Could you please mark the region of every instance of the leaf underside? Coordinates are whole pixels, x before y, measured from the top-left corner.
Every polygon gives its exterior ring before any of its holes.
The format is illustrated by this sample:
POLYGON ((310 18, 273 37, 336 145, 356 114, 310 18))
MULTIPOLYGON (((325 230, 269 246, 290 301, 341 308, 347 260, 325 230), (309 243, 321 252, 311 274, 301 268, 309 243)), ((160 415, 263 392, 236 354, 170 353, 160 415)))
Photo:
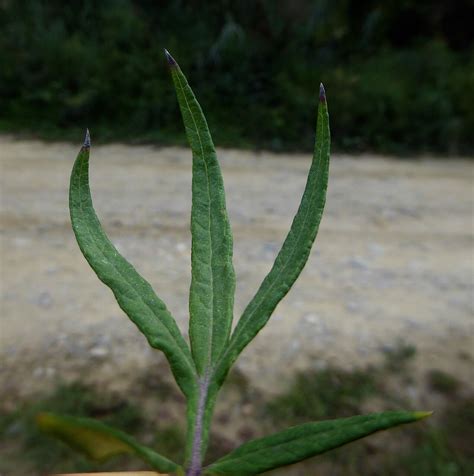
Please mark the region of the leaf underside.
POLYGON ((130 436, 120 431, 93 419, 57 415, 50 413, 42 413, 37 415, 36 422, 40 430, 60 440, 91 458, 100 462, 104 461, 114 456, 122 454, 133 454, 149 464, 154 469, 165 472, 177 471, 180 467, 175 463, 151 449, 138 443, 130 436))
POLYGON ((216 379, 221 385, 233 363, 241 352, 265 325, 278 304, 288 292, 300 274, 309 257, 312 245, 316 237, 325 205, 329 171, 330 141, 329 119, 325 93, 321 84, 321 91, 317 117, 316 136, 315 147, 311 166, 299 208, 286 238, 271 270, 265 278, 256 294, 244 311, 231 337, 230 343, 219 362, 216 371, 216 379))
POLYGON ((205 117, 195 96, 179 66, 173 61, 170 68, 187 136, 193 155, 191 228, 192 236, 192 275, 189 306, 190 314, 189 330, 192 352, 199 374, 203 375, 207 373, 228 343, 232 322, 235 285, 235 276, 232 262, 233 244, 231 229, 226 209, 224 186, 220 169, 213 143, 205 117))
POLYGON ((166 356, 176 380, 185 395, 189 396, 195 392, 196 372, 190 351, 174 319, 162 301, 157 297, 149 283, 141 277, 131 264, 121 256, 105 234, 94 210, 89 185, 89 148, 86 144, 80 151, 74 165, 71 175, 69 201, 72 226, 79 246, 86 259, 99 278, 103 282, 112 290, 119 305, 145 336, 152 347, 162 350, 166 356))
POLYGON ((259 474, 266 471, 298 462, 310 457, 315 456, 376 432, 416 421, 429 415, 429 413, 413 412, 385 412, 362 416, 304 424, 290 428, 270 436, 250 441, 244 444, 219 460, 207 467, 204 474, 215 475, 248 476, 259 474))

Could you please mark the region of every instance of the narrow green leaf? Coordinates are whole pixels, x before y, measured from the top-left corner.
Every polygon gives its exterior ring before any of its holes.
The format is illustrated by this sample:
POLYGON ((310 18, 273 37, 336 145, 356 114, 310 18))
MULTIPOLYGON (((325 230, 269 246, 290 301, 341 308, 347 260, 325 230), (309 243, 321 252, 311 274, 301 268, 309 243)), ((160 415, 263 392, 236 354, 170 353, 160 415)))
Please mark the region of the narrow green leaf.
POLYGON ((110 241, 104 232, 94 210, 89 185, 89 161, 90 139, 87 131, 86 140, 77 157, 71 174, 69 202, 72 226, 81 251, 99 278, 112 290, 119 305, 145 336, 152 347, 162 350, 165 354, 178 384, 187 398, 196 390, 196 372, 190 351, 174 319, 162 301, 157 297, 149 283, 139 275, 132 265, 124 259, 110 241))
POLYGON ((92 459, 99 461, 103 461, 119 454, 133 454, 149 464, 154 469, 164 472, 171 472, 179 470, 179 466, 175 463, 151 449, 138 443, 129 435, 93 419, 64 416, 48 413, 39 413, 36 418, 36 423, 40 430, 59 439, 75 449, 80 451, 92 459))
POLYGON ((413 422, 429 416, 431 412, 385 412, 376 414, 305 424, 293 427, 270 436, 250 441, 244 444, 208 467, 203 474, 218 475, 247 476, 259 474, 265 471, 295 463, 338 447, 376 432, 404 424, 413 422))
POLYGON ((320 90, 314 154, 305 189, 300 205, 289 232, 271 270, 264 280, 256 294, 246 308, 233 333, 229 345, 219 362, 216 372, 216 378, 219 383, 223 381, 232 364, 240 353, 265 325, 277 305, 288 292, 300 274, 308 258, 320 224, 326 199, 326 193, 328 180, 330 147, 330 138, 329 119, 325 93, 322 83, 320 90))
POLYGON ((223 180, 212 140, 205 117, 184 75, 170 54, 166 51, 167 57, 193 158, 192 201, 191 227, 192 235, 192 277, 190 293, 190 326, 189 331, 193 356, 200 375, 204 375, 217 359, 228 342, 232 322, 235 278, 232 260, 232 235, 226 208, 223 180))

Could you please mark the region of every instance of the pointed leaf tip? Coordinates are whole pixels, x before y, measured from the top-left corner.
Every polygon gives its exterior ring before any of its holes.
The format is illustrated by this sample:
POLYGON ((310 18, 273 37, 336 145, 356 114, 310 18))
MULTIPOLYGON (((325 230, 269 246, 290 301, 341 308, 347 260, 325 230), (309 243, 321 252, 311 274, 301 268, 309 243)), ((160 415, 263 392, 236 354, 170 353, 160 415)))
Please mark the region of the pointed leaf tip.
POLYGON ((322 83, 320 83, 320 87, 319 98, 320 102, 326 102, 326 96, 325 89, 322 83))
POLYGON ((177 64, 173 57, 171 55, 166 48, 165 50, 164 48, 165 55, 169 65, 172 66, 176 66, 177 64))
POLYGON ((87 127, 85 137, 83 145, 83 147, 89 149, 91 146, 91 142, 89 129, 87 127))
POLYGON ((434 412, 432 411, 417 411, 419 412, 414 412, 414 417, 418 420, 420 420, 428 417, 432 415, 433 415, 434 412))

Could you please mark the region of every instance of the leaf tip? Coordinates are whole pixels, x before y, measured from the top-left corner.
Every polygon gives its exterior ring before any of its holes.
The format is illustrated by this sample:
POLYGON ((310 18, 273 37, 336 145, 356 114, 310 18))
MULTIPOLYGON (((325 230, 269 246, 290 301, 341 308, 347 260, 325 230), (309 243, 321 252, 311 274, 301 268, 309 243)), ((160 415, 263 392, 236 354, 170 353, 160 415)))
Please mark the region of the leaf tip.
POLYGON ((164 49, 165 55, 168 63, 170 67, 174 67, 178 64, 176 62, 167 49, 164 49))
POLYGON ((90 149, 91 145, 90 133, 88 127, 86 130, 83 146, 84 149, 90 149))
POLYGON ((431 411, 417 411, 419 412, 414 412, 413 414, 416 420, 420 420, 426 418, 430 416, 435 412, 431 411))
POLYGON ((323 83, 320 83, 319 97, 319 101, 322 103, 325 103, 326 101, 326 94, 325 89, 323 83))

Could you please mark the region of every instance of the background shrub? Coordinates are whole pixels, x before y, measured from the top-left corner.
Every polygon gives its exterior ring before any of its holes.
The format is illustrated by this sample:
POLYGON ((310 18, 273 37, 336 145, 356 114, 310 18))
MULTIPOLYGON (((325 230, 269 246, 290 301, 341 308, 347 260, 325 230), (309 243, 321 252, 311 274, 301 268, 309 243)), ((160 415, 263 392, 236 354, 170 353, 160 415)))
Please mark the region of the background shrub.
POLYGON ((474 48, 469 19, 474 16, 474 8, 469 1, 396 1, 255 0, 199 2, 135 0, 4 0, 0 7, 0 96, 0 130, 33 133, 49 139, 77 137, 77 129, 90 126, 99 140, 131 140, 174 143, 183 141, 179 117, 162 53, 164 46, 171 51, 190 78, 205 108, 217 144, 261 148, 311 150, 316 99, 319 80, 325 82, 331 103, 333 137, 336 147, 353 151, 373 150, 403 154, 408 152, 471 153, 474 149, 474 48))

